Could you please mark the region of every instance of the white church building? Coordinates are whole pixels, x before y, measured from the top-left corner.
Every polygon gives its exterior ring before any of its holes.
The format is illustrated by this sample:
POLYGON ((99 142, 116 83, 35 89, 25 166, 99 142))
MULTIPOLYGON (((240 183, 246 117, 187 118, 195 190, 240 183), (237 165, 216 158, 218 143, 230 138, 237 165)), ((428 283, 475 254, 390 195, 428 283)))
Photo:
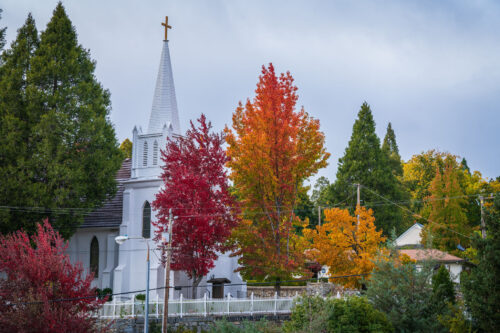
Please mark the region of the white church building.
MULTIPOLYGON (((152 239, 154 235, 154 226, 150 223, 157 218, 150 207, 162 185, 160 149, 165 147, 167 139, 181 134, 169 49, 168 40, 164 40, 147 132, 134 126, 133 133, 133 145, 132 158, 124 161, 116 177, 118 187, 116 195, 101 208, 86 216, 83 224, 70 240, 67 251, 73 263, 81 262, 87 272, 93 271, 95 275, 94 286, 101 289, 111 288, 114 294, 146 289, 146 241, 150 246, 150 298, 163 297, 165 282, 165 268, 159 260, 161 253, 156 249, 157 245, 152 239), (119 234, 131 237, 120 246, 114 240, 119 234)), ((246 293, 246 286, 239 274, 234 272, 238 268, 237 258, 230 257, 228 253, 219 256, 214 268, 200 283, 196 296, 222 297, 228 293, 233 297, 244 297, 246 293), (222 287, 220 283, 228 284, 222 287)), ((170 298, 178 298, 182 292, 184 298, 191 298, 191 282, 184 273, 179 271, 170 271, 170 298)), ((133 294, 127 294, 120 298, 129 298, 133 294)))

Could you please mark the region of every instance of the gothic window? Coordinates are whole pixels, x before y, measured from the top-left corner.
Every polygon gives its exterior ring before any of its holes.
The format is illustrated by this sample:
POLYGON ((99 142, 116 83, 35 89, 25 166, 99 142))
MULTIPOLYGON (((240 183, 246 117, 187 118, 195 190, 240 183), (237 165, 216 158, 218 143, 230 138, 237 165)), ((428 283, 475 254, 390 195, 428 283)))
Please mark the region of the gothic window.
POLYGON ((147 166, 148 158, 148 144, 145 140, 143 148, 143 166, 147 166))
POLYGON ((94 236, 92 239, 90 246, 90 271, 94 274, 94 278, 98 278, 99 270, 99 246, 97 238, 94 236))
POLYGON ((150 238, 151 230, 151 207, 148 201, 144 204, 143 213, 143 220, 142 233, 142 237, 146 238, 150 238))
POLYGON ((156 140, 155 139, 153 146, 153 164, 155 167, 158 163, 158 144, 156 140))

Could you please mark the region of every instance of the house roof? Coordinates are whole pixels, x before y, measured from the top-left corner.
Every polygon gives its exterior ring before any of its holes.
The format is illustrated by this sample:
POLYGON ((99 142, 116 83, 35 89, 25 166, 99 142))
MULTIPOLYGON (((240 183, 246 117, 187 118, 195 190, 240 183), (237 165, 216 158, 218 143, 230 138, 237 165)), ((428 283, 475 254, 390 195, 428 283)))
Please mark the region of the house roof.
POLYGON ((127 158, 123 162, 121 167, 117 173, 115 178, 117 182, 117 191, 114 197, 106 201, 102 207, 85 216, 84 221, 80 228, 110 228, 119 227, 122 222, 123 198, 124 186, 124 182, 131 178, 131 159, 127 158))
POLYGON ((465 260, 442 251, 435 249, 401 249, 400 253, 408 255, 411 259, 417 261, 430 260, 434 260, 438 262, 449 262, 447 263, 456 262, 464 262, 465 260))
MULTIPOLYGON (((396 239, 395 242, 398 245, 409 245, 407 244, 401 244, 405 237, 415 230, 417 230, 419 234, 420 232, 423 228, 423 225, 419 223, 415 223, 396 239)), ((419 239, 418 244, 420 241, 419 239)), ((420 238, 419 236, 418 238, 420 238)))

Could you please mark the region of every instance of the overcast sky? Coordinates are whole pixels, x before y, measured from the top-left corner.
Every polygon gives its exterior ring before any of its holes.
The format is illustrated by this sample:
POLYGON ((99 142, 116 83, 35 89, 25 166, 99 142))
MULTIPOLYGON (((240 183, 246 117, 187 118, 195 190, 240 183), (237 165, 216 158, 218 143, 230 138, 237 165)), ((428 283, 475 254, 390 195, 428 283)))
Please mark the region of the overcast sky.
MULTIPOLYGON (((407 160, 414 154, 433 148, 466 157, 472 170, 480 170, 486 178, 500 176, 500 1, 315 1, 184 1, 64 0, 63 4, 78 33, 79 41, 97 62, 96 78, 111 92, 113 108, 110 117, 120 141, 131 135, 134 124, 147 128, 164 33, 161 24, 167 14, 173 29, 169 31, 170 49, 182 130, 186 129, 190 119, 196 119, 203 111, 218 130, 231 122, 231 115, 239 101, 253 96, 261 65, 272 62, 279 71, 291 71, 299 90, 299 102, 314 118, 319 118, 326 137, 327 149, 331 153, 330 166, 319 173, 334 180, 338 159, 342 156, 351 134, 353 124, 362 101, 367 101, 371 106, 377 126, 377 133, 383 139, 388 121, 392 122, 402 158, 407 160)), ((33 14, 39 30, 44 30, 58 1, 1 0, 0 6, 3 10, 0 26, 8 26, 7 36, 10 43, 29 12, 33 14)))

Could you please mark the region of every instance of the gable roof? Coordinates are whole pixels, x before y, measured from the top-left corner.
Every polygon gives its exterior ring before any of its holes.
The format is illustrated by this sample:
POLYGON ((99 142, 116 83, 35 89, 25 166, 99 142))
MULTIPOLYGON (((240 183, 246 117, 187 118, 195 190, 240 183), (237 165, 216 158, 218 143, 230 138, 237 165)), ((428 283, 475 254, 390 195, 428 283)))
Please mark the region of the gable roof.
POLYGON ((102 207, 85 216, 84 222, 79 228, 110 228, 119 227, 122 222, 123 198, 124 186, 124 182, 131 178, 131 159, 127 158, 123 162, 121 167, 117 173, 115 178, 117 182, 117 191, 115 196, 109 200, 106 201, 102 207))
POLYGON ((412 245, 420 244, 420 238, 421 240, 420 233, 423 228, 423 225, 419 223, 415 223, 402 234, 394 241, 397 246, 412 245), (418 232, 417 236, 416 237, 418 241, 413 243, 406 243, 404 242, 406 237, 409 237, 411 233, 416 233, 414 232, 418 232))
POLYGON ((428 249, 430 250, 422 249, 403 249, 399 250, 401 254, 405 254, 409 256, 413 260, 417 261, 430 260, 434 260, 438 262, 453 263, 464 262, 465 260, 445 252, 435 249, 428 249))

